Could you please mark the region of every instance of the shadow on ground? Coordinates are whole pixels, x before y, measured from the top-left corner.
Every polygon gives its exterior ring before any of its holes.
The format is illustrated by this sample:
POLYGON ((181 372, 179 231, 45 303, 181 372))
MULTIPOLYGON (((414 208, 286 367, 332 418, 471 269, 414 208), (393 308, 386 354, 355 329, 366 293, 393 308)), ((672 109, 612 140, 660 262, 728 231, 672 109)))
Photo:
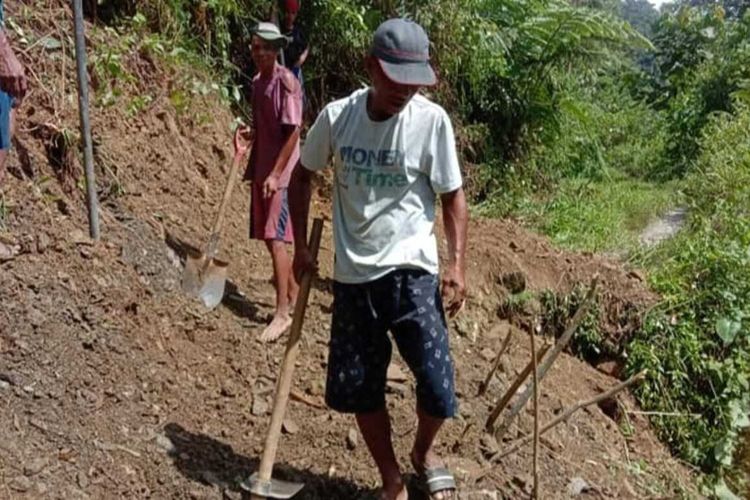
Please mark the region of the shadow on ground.
MULTIPOLYGON (((193 481, 214 486, 224 491, 245 492, 240 488, 239 483, 258 468, 259 457, 250 458, 236 453, 231 446, 204 434, 189 431, 177 423, 168 423, 164 430, 174 447, 170 455, 174 465, 182 475, 193 481)), ((303 483, 306 487, 294 498, 302 500, 336 500, 377 499, 376 490, 365 489, 343 478, 334 478, 297 469, 281 462, 274 467, 274 478, 303 483)), ((249 494, 242 497, 249 498, 249 494)))

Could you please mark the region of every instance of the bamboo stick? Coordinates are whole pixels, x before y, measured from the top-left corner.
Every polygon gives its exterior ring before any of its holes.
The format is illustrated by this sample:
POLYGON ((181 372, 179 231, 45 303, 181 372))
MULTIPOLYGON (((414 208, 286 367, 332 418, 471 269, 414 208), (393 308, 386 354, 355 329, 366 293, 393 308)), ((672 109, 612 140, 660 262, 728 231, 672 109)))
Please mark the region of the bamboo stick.
MULTIPOLYGON (((588 312, 593 301, 597 287, 598 281, 598 277, 593 278, 586 296, 583 302, 574 315, 563 334, 558 340, 551 352, 542 363, 538 370, 537 378, 540 382, 544 377, 551 366, 560 354, 566 347, 588 312)), ((521 410, 525 405, 531 396, 535 385, 530 385, 516 401, 498 429, 496 437, 499 440, 507 430, 512 420, 521 410)))

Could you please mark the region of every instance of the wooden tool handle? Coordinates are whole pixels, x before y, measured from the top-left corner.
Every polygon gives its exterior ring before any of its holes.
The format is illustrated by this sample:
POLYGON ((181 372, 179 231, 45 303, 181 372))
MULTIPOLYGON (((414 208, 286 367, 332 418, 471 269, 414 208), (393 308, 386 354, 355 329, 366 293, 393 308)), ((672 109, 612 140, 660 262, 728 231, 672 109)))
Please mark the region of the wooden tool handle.
MULTIPOLYGON (((210 241, 214 242, 212 246, 217 246, 218 238, 223 226, 225 218, 225 213, 229 203, 230 198, 238 176, 238 171, 244 154, 235 149, 232 165, 230 169, 226 180, 224 193, 213 227, 210 241)), ((208 253, 215 253, 216 249, 209 248, 208 253)), ((209 258, 213 258, 215 255, 208 255, 209 258)), ((251 146, 248 150, 250 153, 251 146)))
MULTIPOLYGON (((262 482, 270 481, 272 474, 282 423, 289 398, 296 359, 299 351, 299 341, 310 289, 314 276, 314 272, 306 272, 302 277, 286 349, 277 383, 271 420, 258 473, 258 480, 262 482)), ((309 243, 313 261, 317 261, 323 225, 322 219, 316 218, 313 223, 309 243)), ((259 499, 264 498, 253 495, 252 499, 259 499)))

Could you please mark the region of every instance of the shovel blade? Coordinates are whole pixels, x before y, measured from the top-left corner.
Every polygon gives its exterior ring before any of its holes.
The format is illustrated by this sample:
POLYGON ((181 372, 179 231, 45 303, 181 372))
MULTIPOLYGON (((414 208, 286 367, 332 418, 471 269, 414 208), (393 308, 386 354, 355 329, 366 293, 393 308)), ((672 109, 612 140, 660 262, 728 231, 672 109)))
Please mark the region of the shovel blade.
POLYGON ((262 481, 258 479, 257 471, 239 485, 242 489, 260 497, 276 499, 288 499, 294 497, 304 486, 304 484, 272 479, 269 481, 262 481))
POLYGON ((206 257, 204 253, 199 251, 194 251, 188 250, 181 285, 183 291, 188 295, 193 297, 197 297, 202 286, 201 281, 202 270, 205 268, 206 261, 206 257))
POLYGON ((187 295, 201 299, 204 305, 209 309, 215 308, 222 300, 224 294, 227 272, 228 263, 215 259, 209 259, 201 252, 188 252, 182 282, 182 289, 187 295))

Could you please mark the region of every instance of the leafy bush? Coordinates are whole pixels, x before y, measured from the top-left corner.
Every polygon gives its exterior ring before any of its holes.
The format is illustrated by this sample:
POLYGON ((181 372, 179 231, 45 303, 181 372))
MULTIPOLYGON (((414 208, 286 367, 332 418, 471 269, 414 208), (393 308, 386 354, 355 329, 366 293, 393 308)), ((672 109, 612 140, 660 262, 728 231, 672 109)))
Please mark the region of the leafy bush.
MULTIPOLYGON (((576 286, 570 294, 560 295, 550 290, 543 291, 540 296, 540 300, 542 309, 541 322, 542 331, 546 334, 551 334, 557 339, 563 334, 570 320, 583 303, 587 290, 581 286, 576 286)), ((603 356, 615 356, 616 348, 605 341, 598 327, 599 318, 601 313, 598 304, 594 303, 584 318, 571 339, 570 350, 575 354, 590 362, 595 362, 603 356)))
POLYGON ((700 152, 699 142, 703 127, 707 124, 712 113, 731 110, 733 98, 740 96, 750 97, 750 13, 739 19, 726 20, 724 11, 719 5, 708 8, 681 7, 676 13, 665 15, 659 23, 655 43, 657 47, 657 68, 655 102, 666 107, 668 114, 668 132, 667 153, 655 176, 662 179, 683 175, 700 152))
POLYGON ((663 301, 646 319, 644 328, 631 345, 628 371, 632 373, 649 368, 648 380, 635 391, 641 403, 646 409, 681 414, 653 419, 662 436, 680 456, 710 472, 721 473, 731 466, 740 430, 749 424, 750 400, 750 109, 741 105, 736 115, 719 115, 711 120, 700 143, 702 152, 690 177, 686 193, 691 209, 690 227, 674 240, 662 246, 646 263, 653 269, 652 284, 664 297, 663 301))

